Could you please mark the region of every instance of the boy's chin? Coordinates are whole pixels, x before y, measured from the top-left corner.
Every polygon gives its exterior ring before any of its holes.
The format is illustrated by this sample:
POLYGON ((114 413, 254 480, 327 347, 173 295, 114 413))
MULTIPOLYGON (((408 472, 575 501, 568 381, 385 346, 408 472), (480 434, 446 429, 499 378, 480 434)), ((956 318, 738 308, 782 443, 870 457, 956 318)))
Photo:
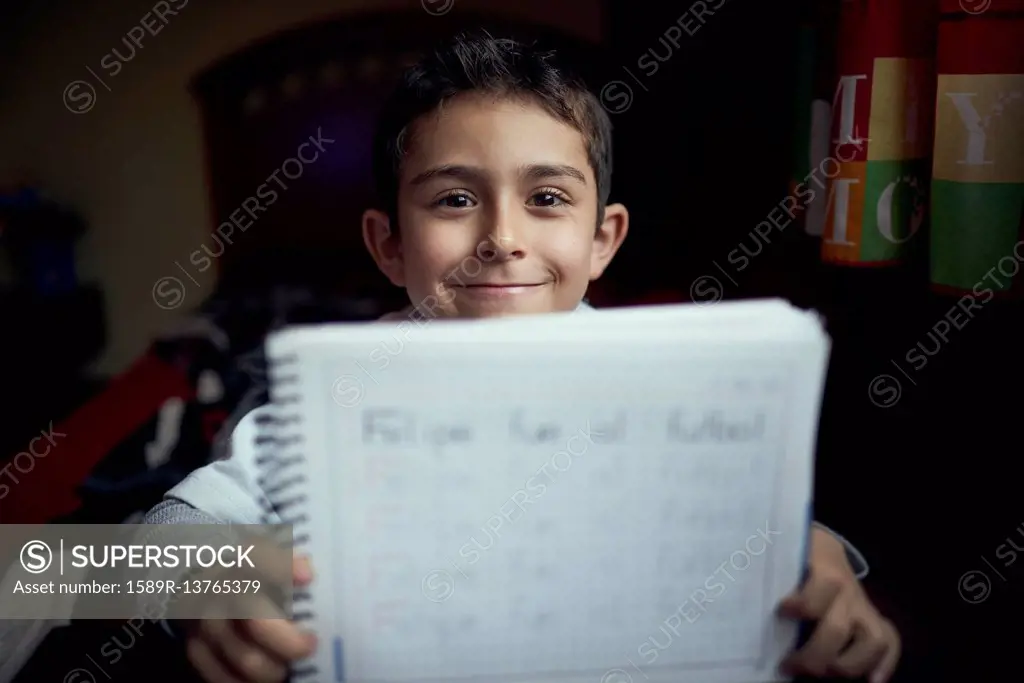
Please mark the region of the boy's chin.
POLYGON ((576 309, 580 301, 559 302, 572 297, 557 296, 556 288, 549 283, 527 289, 513 288, 509 291, 496 291, 492 289, 477 289, 461 287, 452 287, 446 291, 447 299, 444 305, 426 309, 425 314, 429 317, 444 319, 477 319, 546 314, 558 312, 569 312, 576 309))
POLYGON ((510 310, 489 310, 471 311, 459 317, 470 319, 476 319, 509 317, 536 314, 550 312, 546 311, 512 309, 510 310))
POLYGON ((533 315, 553 312, 553 309, 541 308, 531 308, 518 306, 476 306, 463 308, 459 308, 455 317, 459 319, 479 319, 509 317, 525 315, 533 315))

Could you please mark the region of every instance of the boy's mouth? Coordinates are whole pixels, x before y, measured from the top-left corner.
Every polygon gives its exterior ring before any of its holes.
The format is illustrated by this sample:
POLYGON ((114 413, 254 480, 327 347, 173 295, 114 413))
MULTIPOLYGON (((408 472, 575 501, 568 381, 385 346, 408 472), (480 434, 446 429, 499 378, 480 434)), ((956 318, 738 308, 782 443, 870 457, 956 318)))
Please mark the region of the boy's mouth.
POLYGON ((473 295, 492 296, 511 296, 526 293, 537 289, 544 286, 547 283, 476 283, 474 284, 457 285, 457 289, 463 290, 473 295))

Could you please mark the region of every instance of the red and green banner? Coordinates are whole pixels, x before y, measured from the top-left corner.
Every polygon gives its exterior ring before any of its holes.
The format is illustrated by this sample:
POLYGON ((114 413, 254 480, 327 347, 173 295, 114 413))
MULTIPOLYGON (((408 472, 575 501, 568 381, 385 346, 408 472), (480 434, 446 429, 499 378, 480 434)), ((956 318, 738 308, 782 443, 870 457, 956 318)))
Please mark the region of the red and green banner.
POLYGON ((942 0, 942 18, 938 32, 936 119, 931 188, 931 283, 935 289, 958 292, 985 290, 1006 293, 1018 290, 1022 277, 1015 277, 1024 262, 1023 226, 1024 222, 1024 0, 942 0))
POLYGON ((840 11, 836 85, 832 105, 831 157, 819 166, 819 172, 828 178, 828 204, 822 244, 822 260, 831 264, 849 266, 887 266, 899 264, 924 226, 930 177, 935 89, 935 59, 938 0, 843 0, 840 11))

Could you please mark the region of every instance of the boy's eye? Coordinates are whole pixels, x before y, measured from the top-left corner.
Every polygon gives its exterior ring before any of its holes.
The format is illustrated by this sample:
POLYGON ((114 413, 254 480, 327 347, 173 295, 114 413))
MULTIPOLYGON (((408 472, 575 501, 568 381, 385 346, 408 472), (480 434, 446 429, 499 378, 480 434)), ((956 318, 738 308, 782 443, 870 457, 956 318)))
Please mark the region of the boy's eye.
POLYGON ((458 209, 471 207, 473 204, 472 200, 468 195, 461 193, 453 193, 445 196, 438 200, 436 205, 448 208, 454 208, 458 209))
POLYGON ((568 199, 560 193, 549 191, 542 191, 532 195, 530 203, 531 205, 543 208, 553 208, 568 203, 568 199))

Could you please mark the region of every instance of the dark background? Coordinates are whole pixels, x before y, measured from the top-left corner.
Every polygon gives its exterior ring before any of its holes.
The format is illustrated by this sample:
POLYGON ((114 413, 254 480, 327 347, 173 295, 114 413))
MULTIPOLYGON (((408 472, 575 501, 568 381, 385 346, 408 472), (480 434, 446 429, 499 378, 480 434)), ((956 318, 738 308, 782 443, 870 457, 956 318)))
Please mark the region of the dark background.
MULTIPOLYGON (((615 292, 609 303, 636 302, 659 292, 686 301, 695 278, 711 274, 723 282, 726 299, 779 295, 825 313, 834 342, 817 462, 816 517, 844 533, 866 554, 873 569, 865 587, 903 632, 906 650, 897 681, 1004 680, 1021 676, 1013 661, 1021 632, 1020 598, 1024 575, 1016 564, 1005 569, 1002 582, 984 564, 1009 537, 1021 544, 1020 441, 1022 364, 1021 307, 1015 302, 992 301, 921 370, 906 378, 891 363, 912 372, 904 357, 956 303, 956 299, 930 292, 921 258, 894 269, 842 269, 821 266, 815 242, 791 226, 730 282, 716 270, 733 251, 787 194, 793 146, 793 106, 798 3, 732 0, 649 77, 637 67, 637 59, 656 42, 690 3, 609 0, 606 43, 599 48, 578 46, 589 57, 595 91, 612 79, 630 83, 635 98, 628 110, 614 115, 616 161, 612 199, 626 203, 633 217, 630 238, 606 276, 615 292), (958 590, 960 578, 971 569, 990 572, 992 595, 980 604, 967 603, 958 590), (899 378, 903 393, 893 406, 881 408, 870 401, 869 384, 881 373, 899 378), (624 66, 643 82, 632 81, 624 66)), ((345 264, 344 286, 389 301, 366 256, 353 246, 353 235, 330 235, 334 247, 284 253, 274 243, 232 252, 223 267, 233 287, 244 289, 258 280, 307 279, 328 287, 339 260, 345 264), (275 254, 276 271, 266 264, 269 252, 275 254)), ((222 87, 272 67, 281 46, 254 58, 225 63, 196 83, 197 97, 205 97, 208 126, 224 133, 209 140, 212 168, 224 165, 224 181, 210 188, 215 207, 237 206, 232 197, 254 186, 245 173, 252 160, 240 161, 221 117, 231 98, 222 87)), ((67 671, 55 653, 93 648, 108 636, 92 623, 52 633, 20 680, 57 680, 67 671)), ((9 386, 38 386, 37 368, 67 355, 70 341, 41 335, 28 347, 7 340, 5 363, 9 386)), ((32 394, 32 414, 65 415, 99 387, 67 382, 65 388, 32 394)), ((300 195, 290 198, 290 221, 308 223, 320 212, 359 211, 344 195, 330 194, 335 205, 312 206, 300 195)), ((378 28, 411 41, 424 30, 422 12, 415 6, 406 16, 383 19, 378 28)), ((130 652, 140 672, 149 671, 165 644, 157 638, 130 652)), ((18 443, 27 431, 20 419, 0 420, 1 443, 18 443)), ((15 329, 27 314, 13 303, 0 308, 0 328, 15 329)), ((456 9, 445 21, 451 29, 476 22, 456 9)), ((343 27, 325 27, 322 43, 329 47, 343 27)), ((350 30, 345 49, 357 53, 361 46, 350 30)), ((115 674, 130 681, 137 671, 126 665, 115 674)), ((17 395, 13 389, 7 395, 15 418, 17 395)), ((110 320, 106 326, 131 325, 131 320, 110 320)), ((352 198, 366 191, 355 181, 352 198)), ((234 131, 239 140, 253 131, 234 131)))

